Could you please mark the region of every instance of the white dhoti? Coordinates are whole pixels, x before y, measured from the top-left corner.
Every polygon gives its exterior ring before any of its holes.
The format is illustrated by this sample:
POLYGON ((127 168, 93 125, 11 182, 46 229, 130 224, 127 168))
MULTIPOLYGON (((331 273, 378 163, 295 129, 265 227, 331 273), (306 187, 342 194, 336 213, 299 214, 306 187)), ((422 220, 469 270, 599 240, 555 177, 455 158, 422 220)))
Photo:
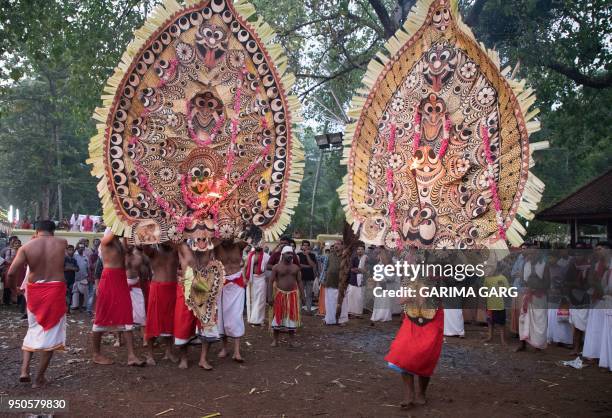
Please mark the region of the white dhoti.
POLYGON ((82 306, 84 309, 87 305, 87 301, 89 297, 89 284, 85 281, 78 281, 73 284, 71 309, 75 310, 82 306), (81 306, 80 299, 81 295, 83 295, 83 303, 81 306))
POLYGON ((363 315, 363 296, 362 287, 358 286, 348 285, 345 297, 347 301, 348 305, 348 313, 354 315, 363 315))
POLYGON ((587 325, 585 332, 584 346, 582 356, 591 359, 596 359, 600 358, 603 330, 606 310, 603 307, 603 301, 599 301, 594 307, 589 310, 587 325))
POLYGON ((144 296, 142 290, 139 286, 140 279, 136 278, 137 279, 128 279, 127 281, 130 291, 130 295, 132 303, 132 309, 134 325, 143 326, 146 324, 146 314, 144 296))
POLYGON ((588 309, 582 308, 577 309, 571 308, 569 310, 569 321, 571 325, 572 325, 577 329, 581 331, 585 331, 587 326, 588 314, 588 309))
POLYGON ((55 281, 46 282, 41 280, 35 283, 28 283, 26 292, 27 298, 27 307, 28 329, 22 345, 22 350, 31 352, 40 351, 46 351, 63 350, 66 342, 66 287, 65 282, 55 281))
POLYGON ((345 294, 341 308, 341 313, 339 318, 336 323, 336 314, 339 292, 337 288, 325 287, 325 309, 326 313, 325 318, 325 323, 328 325, 332 325, 338 323, 344 323, 348 322, 348 299, 345 294))
POLYGON ((444 309, 444 336, 458 336, 463 337, 465 333, 464 328, 463 309, 444 309))
POLYGON ((200 340, 206 342, 211 343, 219 341, 221 337, 221 335, 219 332, 218 324, 214 324, 216 325, 209 326, 205 328, 197 328, 196 333, 200 340))
POLYGON ((225 277, 226 283, 222 289, 218 305, 218 319, 217 324, 220 335, 236 338, 242 337, 245 332, 244 320, 243 316, 245 299, 245 288, 241 286, 243 284, 241 271, 225 277))
POLYGON ((604 309, 604 319, 599 361, 599 366, 602 367, 607 368, 612 372, 612 309, 604 309))
POLYGON ((573 332, 572 327, 570 323, 566 321, 559 321, 557 313, 558 313, 558 309, 548 309, 548 320, 547 339, 548 343, 559 343, 571 345, 573 342, 573 332))
POLYGON ((259 325, 263 324, 265 320, 267 291, 266 275, 264 274, 259 275, 253 274, 253 279, 249 281, 246 294, 247 300, 247 322, 251 324, 255 324, 259 325))
POLYGON ((391 310, 392 298, 386 296, 382 296, 378 297, 374 296, 373 310, 370 318, 372 322, 386 322, 392 320, 392 314, 391 310))
POLYGON ((543 349, 546 348, 547 342, 548 310, 543 308, 546 302, 546 297, 538 297, 533 295, 527 307, 527 312, 523 312, 522 308, 519 320, 519 336, 521 341, 525 341, 535 348, 543 349))
POLYGON ((28 330, 23 342, 22 350, 31 352, 42 351, 51 351, 64 349, 66 338, 66 318, 65 314, 54 327, 45 331, 42 326, 38 323, 34 314, 27 309, 28 323, 28 330))

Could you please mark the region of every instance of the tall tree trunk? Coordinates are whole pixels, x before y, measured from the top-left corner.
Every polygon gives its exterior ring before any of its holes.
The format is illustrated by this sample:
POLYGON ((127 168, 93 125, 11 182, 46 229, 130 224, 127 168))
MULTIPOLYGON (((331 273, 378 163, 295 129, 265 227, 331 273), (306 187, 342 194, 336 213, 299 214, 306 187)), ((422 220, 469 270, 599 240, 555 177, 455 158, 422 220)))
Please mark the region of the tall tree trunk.
POLYGON ((43 187, 41 195, 40 205, 40 216, 43 221, 49 219, 50 199, 50 184, 46 183, 43 187))
POLYGON ((57 207, 58 219, 63 219, 62 194, 62 171, 61 148, 59 130, 60 129, 55 106, 57 95, 57 87, 55 81, 52 76, 48 76, 50 94, 53 104, 51 108, 51 118, 53 142, 54 142, 56 154, 57 180, 57 207))

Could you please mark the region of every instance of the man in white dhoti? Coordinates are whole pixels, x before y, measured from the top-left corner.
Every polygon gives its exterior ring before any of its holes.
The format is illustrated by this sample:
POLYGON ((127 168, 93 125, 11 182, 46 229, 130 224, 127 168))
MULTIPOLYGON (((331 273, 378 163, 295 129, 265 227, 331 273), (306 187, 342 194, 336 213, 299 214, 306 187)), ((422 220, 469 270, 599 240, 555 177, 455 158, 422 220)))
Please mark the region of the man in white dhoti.
POLYGON ((550 285, 550 281, 545 259, 534 252, 538 250, 527 250, 526 255, 526 261, 524 265, 524 276, 527 288, 526 294, 524 298, 519 320, 519 335, 521 342, 516 351, 525 351, 527 342, 536 349, 542 349, 546 348, 547 342, 547 332, 548 320, 547 299, 546 292, 550 285))
POLYGON ((599 243, 596 247, 596 253, 597 261, 592 271, 593 274, 590 281, 591 287, 590 291, 592 300, 585 333, 583 352, 583 357, 592 360, 599 359, 602 345, 602 339, 604 331, 604 324, 606 313, 606 301, 603 297, 607 288, 609 272, 610 272, 612 259, 610 251, 610 245, 607 243, 599 243))
POLYGON ((20 248, 8 271, 8 281, 11 286, 16 286, 20 271, 27 265, 30 271, 25 280, 27 284, 27 304, 28 330, 23 343, 23 362, 20 375, 20 382, 30 382, 30 363, 34 352, 41 352, 39 369, 32 388, 38 388, 46 383, 45 373, 55 350, 64 350, 66 335, 66 286, 64 276, 64 259, 67 241, 53 236, 55 225, 52 221, 39 221, 37 225, 36 239, 32 240, 20 248))
MULTIPOLYGON (((373 326, 375 322, 387 322, 392 320, 392 298, 388 296, 383 296, 382 291, 386 290, 393 284, 399 281, 394 272, 388 275, 385 272, 384 268, 381 268, 382 278, 375 277, 375 286, 373 292, 375 291, 373 309, 372 314, 370 319, 373 326), (377 286, 381 290, 376 290, 377 286)), ((391 253, 385 249, 381 249, 378 254, 378 266, 384 266, 392 263, 391 253)), ((381 267, 375 267, 375 269, 379 269, 381 267)))
POLYGON ((146 313, 144 295, 141 286, 141 281, 140 274, 143 269, 145 261, 144 260, 143 253, 138 248, 128 248, 128 252, 126 258, 126 270, 127 282, 130 292, 130 296, 132 303, 132 311, 133 321, 135 326, 142 326, 146 325, 146 313))
POLYGON ((573 331, 572 326, 569 322, 569 305, 566 298, 562 296, 564 286, 567 275, 568 265, 569 261, 567 257, 557 257, 556 254, 552 254, 549 260, 549 269, 551 285, 549 293, 548 325, 547 336, 547 343, 555 343, 567 346, 571 346, 573 342, 573 331))
POLYGON ((356 249, 356 253, 351 260, 351 266, 347 290, 345 299, 348 299, 348 311, 349 315, 353 315, 359 318, 363 313, 363 290, 365 274, 367 273, 366 266, 367 257, 365 254, 365 247, 363 243, 359 243, 356 249))
POLYGON ((242 251, 247 244, 243 241, 235 243, 231 240, 225 240, 215 248, 215 257, 222 262, 226 274, 225 279, 225 283, 222 289, 217 308, 218 314, 218 330, 223 342, 223 349, 219 352, 218 357, 223 358, 227 357, 228 353, 227 338, 230 337, 234 339, 234 350, 232 358, 235 361, 241 363, 244 361, 240 353, 240 338, 245 334, 245 329, 243 315, 245 300, 245 289, 246 285, 241 267, 242 255, 242 251))
POLYGON ((326 325, 339 325, 343 326, 348 320, 348 298, 344 296, 339 317, 337 319, 337 308, 339 291, 338 289, 340 278, 340 265, 343 249, 343 245, 342 241, 337 241, 334 246, 329 256, 328 265, 325 282, 325 318, 324 320, 326 325))
POLYGON ((604 324, 601 343, 599 363, 599 367, 607 368, 612 372, 612 299, 612 295, 608 295, 606 300, 607 306, 611 306, 609 309, 604 309, 604 324))
POLYGON ((246 294, 247 300, 247 323, 259 326, 263 325, 265 321, 266 303, 267 292, 266 267, 270 256, 264 252, 261 246, 257 246, 254 250, 249 253, 246 260, 244 276, 248 282, 246 294))
POLYGON ((78 309, 85 310, 89 296, 89 282, 90 278, 89 259, 85 253, 85 244, 79 243, 77 247, 77 251, 74 255, 74 260, 76 261, 78 269, 75 274, 75 279, 72 291, 72 299, 71 310, 76 310, 78 309), (82 297, 82 304, 81 301, 81 295, 82 297))
POLYGON ((612 372, 612 268, 608 267, 603 285, 604 295, 603 302, 604 321, 601 342, 599 365, 601 367, 607 368, 612 372))
MULTIPOLYGON (((573 350, 571 355, 580 355, 582 352, 582 344, 585 330, 587 326, 589 305, 588 284, 588 279, 591 267, 589 258, 584 255, 585 251, 579 251, 574 257, 570 257, 568 271, 566 275, 566 285, 569 289, 568 296, 570 304, 569 313, 569 322, 572 326, 573 330, 573 350)), ((577 250, 583 250, 577 246, 577 250)))
POLYGON ((464 328, 463 309, 444 309, 444 336, 452 336, 457 337, 464 338, 465 334, 464 328))

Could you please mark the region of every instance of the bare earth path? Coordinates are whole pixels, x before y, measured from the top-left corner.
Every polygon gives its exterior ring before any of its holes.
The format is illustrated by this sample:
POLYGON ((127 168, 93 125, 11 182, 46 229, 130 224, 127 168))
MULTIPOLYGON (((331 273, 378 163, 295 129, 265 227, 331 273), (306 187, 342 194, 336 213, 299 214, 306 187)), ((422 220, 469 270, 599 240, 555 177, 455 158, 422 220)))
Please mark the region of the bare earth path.
POLYGON ((0 395, 17 397, 64 398, 70 402, 70 411, 62 416, 150 417, 165 411, 164 417, 201 417, 219 412, 223 417, 255 416, 284 417, 320 416, 325 417, 477 416, 496 417, 532 416, 543 417, 603 417, 612 415, 612 374, 594 367, 578 370, 560 366, 558 361, 572 359, 565 348, 551 347, 544 352, 512 353, 512 347, 481 343, 485 329, 480 326, 467 326, 467 339, 447 338, 441 359, 429 389, 429 405, 405 412, 398 407, 401 391, 399 375, 385 368, 383 357, 399 325, 399 317, 392 322, 371 327, 367 320, 352 320, 347 327, 325 327, 319 317, 305 317, 305 326, 297 337, 302 347, 295 349, 269 347, 270 337, 266 329, 247 327, 243 356, 247 362, 238 364, 228 359, 214 361, 215 371, 207 372, 197 367, 198 345, 191 348, 189 370, 180 370, 173 364, 161 361, 162 350, 157 348, 158 367, 125 368, 125 348, 116 349, 106 344, 103 350, 115 357, 118 364, 110 366, 96 366, 88 359, 90 319, 82 313, 69 318, 68 351, 55 356, 49 371, 50 386, 36 391, 17 382, 21 355, 20 347, 27 325, 14 310, 1 306, 0 313, 0 395))

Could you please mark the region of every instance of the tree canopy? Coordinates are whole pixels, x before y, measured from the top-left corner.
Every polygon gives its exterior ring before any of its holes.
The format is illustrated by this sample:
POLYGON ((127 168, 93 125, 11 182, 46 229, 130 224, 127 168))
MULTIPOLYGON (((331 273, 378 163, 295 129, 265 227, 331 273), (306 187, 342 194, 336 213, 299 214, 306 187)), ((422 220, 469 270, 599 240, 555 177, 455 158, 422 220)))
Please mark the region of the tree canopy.
MULTIPOLYGON (((1 0, 0 38, 7 41, 0 43, 0 159, 4 168, 0 175, 0 205, 14 204, 30 215, 59 216, 58 207, 62 206, 64 212, 100 212, 94 180, 85 165, 88 139, 94 132, 94 124, 90 117, 99 100, 102 87, 136 29, 157 2, 128 0, 1 0), (58 191, 63 190, 62 205, 58 205, 58 191)), ((499 51, 503 66, 510 65, 536 89, 543 130, 535 135, 534 140, 549 140, 552 148, 536 153, 538 165, 534 170, 547 184, 542 206, 549 205, 612 165, 612 141, 609 129, 612 100, 612 7, 606 0, 461 0, 459 5, 465 21, 485 45, 499 51)), ((314 143, 314 134, 342 131, 347 119, 345 112, 369 61, 406 18, 415 0, 252 0, 257 10, 276 31, 289 56, 290 68, 297 76, 297 91, 304 104, 306 120, 303 136, 307 160, 300 201, 291 227, 307 235, 312 224, 314 233, 341 231, 343 217, 336 191, 343 173, 338 165, 339 156, 332 154, 323 157, 320 179, 316 192, 314 218, 309 218, 319 152, 314 143)))

